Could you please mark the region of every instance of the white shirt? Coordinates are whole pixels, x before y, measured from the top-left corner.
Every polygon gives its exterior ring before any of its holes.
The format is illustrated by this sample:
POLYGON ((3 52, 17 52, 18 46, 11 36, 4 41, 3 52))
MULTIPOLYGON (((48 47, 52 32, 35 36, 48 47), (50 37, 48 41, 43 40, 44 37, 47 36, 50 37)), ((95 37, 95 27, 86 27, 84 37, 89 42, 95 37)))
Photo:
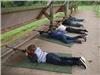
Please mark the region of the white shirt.
POLYGON ((66 31, 66 26, 65 26, 61 24, 56 30, 66 31))
POLYGON ((38 46, 35 51, 35 55, 36 54, 38 58, 38 62, 41 63, 47 62, 46 61, 46 55, 49 53, 43 52, 38 46))

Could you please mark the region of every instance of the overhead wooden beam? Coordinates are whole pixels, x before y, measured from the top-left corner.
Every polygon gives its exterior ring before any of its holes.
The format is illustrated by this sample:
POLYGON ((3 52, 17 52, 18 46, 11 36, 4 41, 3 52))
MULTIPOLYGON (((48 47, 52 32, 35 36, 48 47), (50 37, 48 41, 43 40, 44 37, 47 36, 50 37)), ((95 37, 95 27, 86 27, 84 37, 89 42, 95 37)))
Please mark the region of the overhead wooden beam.
POLYGON ((48 8, 49 8, 52 3, 51 1, 46 7, 42 8, 42 9, 39 14, 36 18, 37 19, 39 19, 43 16, 41 15, 45 15, 44 14, 48 8))
POLYGON ((47 9, 48 8, 44 8, 40 11, 39 15, 35 18, 37 19, 40 19, 44 13, 47 9))
POLYGON ((43 8, 40 12, 38 16, 37 15, 36 19, 40 19, 42 16, 43 15, 48 18, 50 22, 49 28, 51 31, 53 24, 53 1, 49 2, 47 5, 47 7, 43 8), (50 9, 50 13, 49 15, 46 11, 49 7, 50 9))
POLYGON ((50 14, 49 16, 47 12, 42 13, 49 19, 50 19, 50 14))
POLYGON ((63 12, 64 10, 64 5, 63 5, 61 6, 60 6, 58 10, 57 9, 56 13, 59 12, 63 12))

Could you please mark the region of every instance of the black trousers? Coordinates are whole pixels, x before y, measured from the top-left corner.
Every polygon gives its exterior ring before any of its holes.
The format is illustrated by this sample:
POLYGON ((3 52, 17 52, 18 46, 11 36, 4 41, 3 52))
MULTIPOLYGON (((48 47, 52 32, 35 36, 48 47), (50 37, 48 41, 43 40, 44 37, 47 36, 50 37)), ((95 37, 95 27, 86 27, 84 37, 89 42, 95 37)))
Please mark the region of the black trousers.
POLYGON ((78 27, 83 27, 83 25, 78 23, 74 24, 73 23, 69 23, 65 25, 67 26, 78 27))
POLYGON ((66 65, 71 66, 78 65, 80 57, 61 57, 53 53, 48 53, 46 57, 46 63, 57 65, 66 65))
POLYGON ((69 27, 67 27, 66 30, 67 31, 71 33, 84 34, 82 33, 86 31, 81 29, 76 29, 69 27))
POLYGON ((75 21, 67 20, 63 21, 62 24, 66 26, 79 27, 83 27, 83 25, 75 21))
POLYGON ((81 22, 85 20, 84 19, 80 19, 73 17, 71 17, 67 18, 73 21, 81 22))

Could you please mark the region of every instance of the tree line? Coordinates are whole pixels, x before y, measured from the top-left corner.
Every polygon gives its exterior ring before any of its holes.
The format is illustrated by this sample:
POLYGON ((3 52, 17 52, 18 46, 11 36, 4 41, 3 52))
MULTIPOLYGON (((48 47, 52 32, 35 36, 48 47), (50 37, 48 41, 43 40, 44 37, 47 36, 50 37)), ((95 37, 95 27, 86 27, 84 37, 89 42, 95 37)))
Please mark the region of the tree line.
MULTIPOLYGON (((49 2, 48 1, 44 1, 42 0, 40 1, 1 1, 1 7, 4 8, 15 7, 28 6, 41 5, 45 5, 49 2)), ((98 4, 100 5, 100 1, 72 1, 74 2, 78 2, 78 5, 85 5, 98 4)), ((63 1, 54 1, 53 4, 63 4, 65 2, 63 1)), ((69 2, 71 2, 70 0, 69 2)))

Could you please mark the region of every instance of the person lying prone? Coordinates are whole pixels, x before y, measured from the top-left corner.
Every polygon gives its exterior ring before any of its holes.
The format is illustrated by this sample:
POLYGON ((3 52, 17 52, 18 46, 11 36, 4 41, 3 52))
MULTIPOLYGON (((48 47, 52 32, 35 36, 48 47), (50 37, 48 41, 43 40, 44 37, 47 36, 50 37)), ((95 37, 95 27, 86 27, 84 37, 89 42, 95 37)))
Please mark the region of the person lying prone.
POLYGON ((80 66, 85 69, 87 68, 86 61, 84 57, 62 57, 54 53, 49 53, 44 51, 39 47, 37 47, 33 44, 32 44, 28 46, 26 51, 26 55, 32 63, 46 63, 51 64, 65 66, 63 65, 68 66, 76 66, 74 65, 80 66))

